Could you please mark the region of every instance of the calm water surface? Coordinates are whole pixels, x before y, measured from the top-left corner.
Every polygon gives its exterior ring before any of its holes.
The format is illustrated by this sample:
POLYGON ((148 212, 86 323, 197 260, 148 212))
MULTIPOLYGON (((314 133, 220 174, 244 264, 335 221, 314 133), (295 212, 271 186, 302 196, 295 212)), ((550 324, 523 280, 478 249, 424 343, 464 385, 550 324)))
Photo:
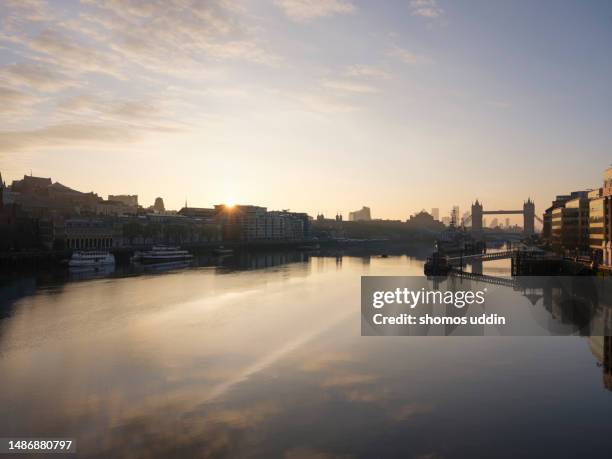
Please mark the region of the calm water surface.
MULTIPOLYGON (((422 261, 409 257, 318 257, 272 266, 292 258, 253 257, 247 270, 207 267, 165 273, 52 283, 25 278, 3 283, 0 292, 0 436, 64 436, 76 438, 80 457, 113 458, 224 457, 301 458, 401 457, 406 458, 480 457, 609 457, 612 447, 612 393, 607 390, 601 365, 604 355, 602 339, 579 337, 360 337, 360 275, 422 275, 422 261)), ((495 275, 508 273, 503 261, 486 268, 495 275)))

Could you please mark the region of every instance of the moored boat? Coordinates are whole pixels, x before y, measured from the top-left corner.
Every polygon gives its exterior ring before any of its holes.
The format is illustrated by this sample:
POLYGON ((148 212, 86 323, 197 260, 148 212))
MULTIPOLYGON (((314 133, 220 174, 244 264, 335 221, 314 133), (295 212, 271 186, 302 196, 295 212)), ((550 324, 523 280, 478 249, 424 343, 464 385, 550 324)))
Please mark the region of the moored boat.
POLYGON ((193 259, 193 255, 186 250, 181 249, 177 247, 163 246, 153 246, 151 250, 137 253, 132 259, 132 261, 139 261, 146 264, 157 263, 164 263, 178 261, 189 261, 193 259))
POLYGON ((69 267, 73 268, 90 267, 95 268, 115 264, 115 258, 111 253, 104 251, 75 251, 72 255, 68 263, 69 267))
POLYGON ((444 255, 437 251, 432 254, 432 257, 428 257, 424 266, 424 274, 428 276, 446 275, 451 270, 451 266, 448 262, 448 258, 444 255))

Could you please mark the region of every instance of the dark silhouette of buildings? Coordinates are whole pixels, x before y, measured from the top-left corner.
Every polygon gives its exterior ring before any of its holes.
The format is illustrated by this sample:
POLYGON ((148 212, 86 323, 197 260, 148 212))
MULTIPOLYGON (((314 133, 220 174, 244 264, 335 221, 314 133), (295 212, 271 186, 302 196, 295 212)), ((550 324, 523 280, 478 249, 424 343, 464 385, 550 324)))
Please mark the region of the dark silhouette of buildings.
POLYGON ((428 213, 424 210, 422 210, 414 215, 410 216, 406 223, 409 228, 419 230, 442 231, 444 228, 444 224, 436 220, 432 215, 428 213))
POLYGON ((153 207, 153 210, 157 212, 163 212, 166 210, 165 207, 164 203, 163 198, 159 197, 158 196, 155 200, 153 207))
POLYGON ((298 241, 311 238, 311 218, 305 213, 291 212, 287 210, 269 212, 265 207, 247 206, 200 208, 186 206, 178 212, 166 210, 162 197, 158 197, 152 207, 144 209, 138 205, 138 195, 109 195, 109 200, 104 200, 93 192, 83 193, 43 177, 24 176, 22 180, 15 180, 8 188, 0 176, 0 250, 45 249, 108 249, 126 246, 138 246, 159 243, 172 243, 177 244, 211 242, 224 240, 247 241, 275 240, 298 241))

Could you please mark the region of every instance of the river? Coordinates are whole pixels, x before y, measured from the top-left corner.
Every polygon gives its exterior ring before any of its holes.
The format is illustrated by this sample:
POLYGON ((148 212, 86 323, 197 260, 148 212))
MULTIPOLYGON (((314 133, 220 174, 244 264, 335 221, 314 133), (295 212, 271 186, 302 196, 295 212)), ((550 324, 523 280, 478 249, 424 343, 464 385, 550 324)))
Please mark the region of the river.
MULTIPOLYGON (((0 285, 0 437, 70 437, 76 439, 79 458, 247 457, 301 459, 388 457, 416 458, 477 457, 607 457, 612 449, 609 419, 612 403, 604 339, 577 336, 555 337, 361 337, 360 324, 360 276, 365 275, 422 275, 423 259, 416 256, 308 256, 301 254, 262 254, 243 257, 241 262, 162 272, 119 272, 88 280, 87 276, 13 276, 0 285)), ((504 260, 486 267, 491 275, 508 274, 504 260)))

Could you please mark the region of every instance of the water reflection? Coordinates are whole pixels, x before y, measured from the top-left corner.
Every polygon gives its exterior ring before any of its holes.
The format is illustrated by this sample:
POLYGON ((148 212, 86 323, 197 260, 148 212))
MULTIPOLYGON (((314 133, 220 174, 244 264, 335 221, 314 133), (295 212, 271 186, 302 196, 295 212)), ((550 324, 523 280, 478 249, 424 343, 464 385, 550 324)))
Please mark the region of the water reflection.
MULTIPOLYGON (((612 445, 607 422, 612 402, 609 395, 610 339, 573 336, 558 338, 460 338, 360 337, 359 306, 360 275, 422 275, 422 259, 412 256, 345 256, 335 253, 328 256, 252 254, 163 273, 117 272, 105 278, 68 282, 61 275, 8 281, 0 289, 3 318, 0 322, 0 431, 3 436, 76 436, 80 457, 95 458, 242 457, 283 458, 382 457, 461 457, 590 456, 606 454, 612 445), (581 442, 558 440, 575 438, 575 431, 581 431, 581 442)), ((549 293, 537 291, 536 305, 547 314, 569 322, 577 316, 565 310, 562 292, 551 288, 549 293)), ((510 288, 507 293, 524 302, 531 300, 510 288)))

